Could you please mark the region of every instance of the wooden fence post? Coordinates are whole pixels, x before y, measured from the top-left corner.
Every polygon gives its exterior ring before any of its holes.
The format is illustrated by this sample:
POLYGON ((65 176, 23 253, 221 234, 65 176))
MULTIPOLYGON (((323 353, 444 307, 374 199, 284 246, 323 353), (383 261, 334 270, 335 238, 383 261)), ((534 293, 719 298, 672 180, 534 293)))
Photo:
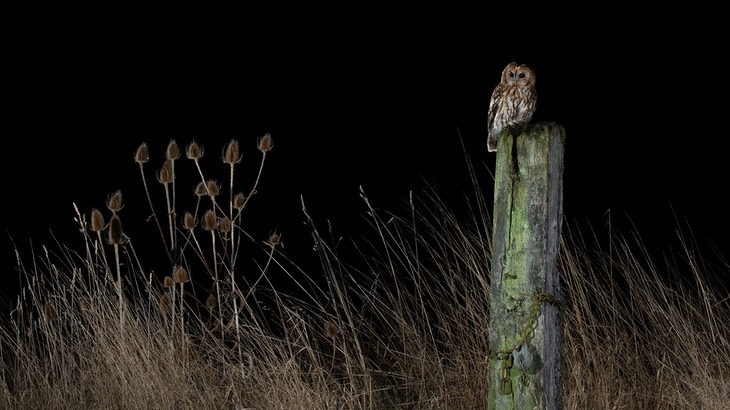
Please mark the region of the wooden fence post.
POLYGON ((562 183, 565 131, 561 125, 554 123, 536 123, 525 127, 505 130, 500 137, 497 151, 494 202, 489 342, 490 346, 489 409, 562 409, 562 321, 560 309, 561 294, 557 263, 562 217, 562 183))

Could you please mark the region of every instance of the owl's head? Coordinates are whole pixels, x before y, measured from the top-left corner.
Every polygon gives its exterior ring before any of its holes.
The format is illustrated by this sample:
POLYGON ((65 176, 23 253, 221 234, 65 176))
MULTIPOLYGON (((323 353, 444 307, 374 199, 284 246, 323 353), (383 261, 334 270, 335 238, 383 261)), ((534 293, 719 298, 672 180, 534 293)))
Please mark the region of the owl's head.
POLYGON ((512 62, 505 67, 502 74, 502 83, 520 86, 534 86, 536 82, 536 77, 534 72, 528 65, 512 62))

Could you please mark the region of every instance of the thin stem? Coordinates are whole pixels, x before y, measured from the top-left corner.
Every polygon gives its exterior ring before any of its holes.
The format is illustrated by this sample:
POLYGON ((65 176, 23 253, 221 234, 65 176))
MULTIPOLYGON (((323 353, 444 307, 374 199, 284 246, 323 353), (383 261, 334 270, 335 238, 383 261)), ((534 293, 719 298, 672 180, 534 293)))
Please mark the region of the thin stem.
POLYGON ((169 185, 168 183, 164 183, 166 199, 168 218, 169 227, 171 243, 171 246, 169 251, 171 256, 175 247, 175 243, 173 227, 173 218, 170 199, 169 185))
MULTIPOLYGON (((174 283, 173 281, 171 292, 171 325, 170 334, 171 336, 175 334, 176 317, 175 313, 176 307, 176 288, 174 283)), ((171 341, 172 343, 172 338, 171 341)))
POLYGON ((202 170, 200 166, 199 161, 196 157, 194 160, 197 169, 201 178, 201 180, 204 186, 206 186, 206 192, 208 192, 207 189, 206 181, 202 172, 202 170))
MULTIPOLYGON (((233 287, 233 274, 235 259, 235 222, 233 218, 233 192, 234 170, 234 165, 232 162, 230 165, 229 192, 229 217, 231 220, 230 243, 231 247, 230 260, 231 282, 233 287)), ((234 288, 235 291, 235 285, 234 288)))
POLYGON ((221 329, 221 337, 223 340, 224 334, 224 326, 222 310, 221 303, 220 285, 219 284, 218 273, 216 257, 216 248, 215 231, 211 230, 213 262, 214 278, 218 303, 219 317, 221 329))
POLYGON ((117 287, 119 303, 120 337, 123 333, 124 328, 123 305, 123 299, 121 275, 120 263, 119 252, 119 246, 116 242, 114 245, 116 266, 117 276, 117 287))
MULTIPOLYGON (((184 317, 183 313, 184 293, 184 282, 180 282, 180 310, 179 308, 180 315, 180 320, 181 324, 180 328, 181 336, 181 342, 184 346, 184 317)), ((173 286, 174 288, 174 283, 173 286)))
POLYGON ((235 255, 235 223, 233 219, 233 192, 234 170, 234 163, 231 161, 230 166, 229 191, 229 214, 231 221, 230 242, 230 246, 229 267, 231 287, 234 296, 233 300, 234 304, 234 315, 236 334, 237 347, 242 377, 245 377, 245 371, 243 363, 241 346, 238 301, 239 292, 237 292, 234 273, 235 255))
MULTIPOLYGON (((172 187, 172 207, 168 206, 169 210, 167 211, 171 214, 170 221, 171 219, 171 247, 174 253, 176 246, 176 242, 175 237, 172 233, 177 232, 176 225, 177 221, 176 208, 175 172, 175 161, 173 158, 171 161, 171 169, 172 177, 171 181, 172 187)), ((166 187, 167 190, 167 184, 166 187)), ((174 256, 177 257, 177 255, 174 256)))
POLYGON ((259 183, 262 173, 266 157, 266 152, 262 152, 262 156, 259 168, 256 179, 252 188, 248 196, 246 196, 242 209, 243 207, 244 209, 250 199, 256 192, 257 187, 259 183))
POLYGON ((143 164, 139 162, 141 176, 149 206, 152 213, 152 216, 156 223, 163 242, 164 248, 166 251, 169 259, 172 261, 172 256, 167 246, 166 240, 158 218, 154 209, 145 176, 144 175, 143 164))

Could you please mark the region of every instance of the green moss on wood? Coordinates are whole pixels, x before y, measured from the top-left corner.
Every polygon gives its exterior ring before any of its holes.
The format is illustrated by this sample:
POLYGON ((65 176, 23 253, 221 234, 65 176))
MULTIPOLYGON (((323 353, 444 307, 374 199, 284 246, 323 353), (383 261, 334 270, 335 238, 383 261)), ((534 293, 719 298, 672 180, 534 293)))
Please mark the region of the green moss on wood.
MULTIPOLYGON (((556 254, 562 210, 562 168, 565 134, 562 127, 554 123, 539 123, 520 128, 507 128, 499 138, 496 162, 492 271, 491 275, 490 346, 492 353, 490 364, 490 409, 531 409, 539 404, 542 374, 538 372, 526 387, 521 372, 514 370, 510 372, 512 395, 503 395, 496 387, 504 378, 503 360, 496 359, 495 352, 508 353, 522 340, 530 313, 534 308, 533 295, 536 288, 559 292, 556 268, 556 254)), ((553 353, 544 351, 544 320, 541 315, 529 344, 536 346, 541 360, 553 353)), ((551 372, 556 367, 551 363, 551 372)))

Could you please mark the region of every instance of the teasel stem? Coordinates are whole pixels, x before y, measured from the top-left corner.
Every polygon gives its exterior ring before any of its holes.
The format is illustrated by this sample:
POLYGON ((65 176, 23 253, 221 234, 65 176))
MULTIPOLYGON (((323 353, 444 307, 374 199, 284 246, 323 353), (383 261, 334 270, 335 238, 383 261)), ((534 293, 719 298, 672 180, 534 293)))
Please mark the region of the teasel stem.
POLYGON ((215 212, 216 210, 221 212, 223 215, 226 212, 221 208, 218 205, 215 198, 220 192, 220 188, 217 182, 211 179, 206 182, 206 190, 211 201, 211 209, 215 212))
POLYGON ((236 342, 241 370, 242 377, 245 377, 245 371, 243 364, 240 335, 239 310, 238 300, 241 295, 236 286, 234 271, 236 253, 235 250, 235 222, 233 213, 234 205, 234 197, 233 190, 235 165, 241 161, 238 144, 237 140, 231 140, 226 148, 223 160, 230 166, 229 187, 229 215, 231 227, 228 240, 230 243, 229 268, 229 274, 231 290, 234 296, 233 298, 234 316, 236 335, 236 342))
MULTIPOLYGON (((241 160, 239 152, 238 142, 235 140, 231 140, 226 147, 223 159, 225 163, 229 164, 230 168, 229 185, 229 217, 232 225, 229 239, 230 243, 230 249, 229 264, 231 285, 234 292, 235 291, 234 274, 233 276, 235 261, 235 224, 233 212, 234 206, 233 200, 234 168, 241 160)), ((234 306, 235 314, 238 314, 234 299, 234 306)))
POLYGON ((211 232, 213 263, 213 277, 215 284, 219 313, 219 317, 221 329, 221 337, 223 340, 224 334, 224 327, 221 303, 220 294, 220 287, 218 275, 218 265, 216 259, 216 232, 218 224, 214 211, 212 209, 205 212, 202 222, 203 228, 211 232))
MULTIPOLYGON (((231 228, 229 240, 230 242, 230 246, 229 267, 231 287, 234 294, 234 314, 236 334, 236 339, 238 350, 239 362, 241 366, 241 374, 245 379, 245 370, 243 366, 240 335, 239 312, 238 297, 235 295, 240 295, 237 289, 234 272, 235 268, 236 253, 235 230, 235 222, 233 214, 234 205, 233 200, 234 199, 233 192, 234 170, 235 162, 230 162, 229 204, 229 212, 231 224, 231 228)), ((242 305, 244 302, 242 299, 242 305)))
MULTIPOLYGON (((184 283, 189 281, 189 275, 187 270, 182 266, 176 266, 173 271, 172 280, 173 278, 173 289, 175 289, 175 284, 180 283, 180 296, 179 294, 180 304, 179 314, 180 316, 180 324, 181 344, 184 340, 184 313, 183 309, 184 297, 184 283)), ((174 306, 173 311, 174 313, 174 306)), ((173 317, 174 320, 174 314, 173 317)))
MULTIPOLYGON (((176 142, 173 138, 169 143, 166 152, 166 159, 170 161, 170 170, 172 177, 171 183, 172 197, 172 204, 169 208, 171 224, 171 229, 173 233, 177 233, 176 224, 177 220, 176 215, 176 205, 175 172, 175 162, 180 156, 180 151, 176 142)), ((176 247, 176 243, 174 235, 171 240, 171 247, 174 253, 176 247)), ((177 255, 173 255, 175 258, 177 255)))
POLYGON ((175 248, 175 243, 173 215, 173 211, 171 207, 171 202, 170 185, 174 179, 174 173, 171 160, 167 159, 163 164, 158 173, 157 177, 158 181, 164 185, 165 191, 170 238, 170 246, 169 251, 172 259, 172 252, 175 248))
POLYGON ((109 232, 109 241, 114 247, 116 265, 117 279, 117 288, 119 304, 119 315, 120 331, 120 335, 123 334, 124 325, 123 306, 123 289, 122 285, 121 274, 119 250, 119 246, 123 239, 123 235, 121 221, 118 215, 115 213, 110 220, 108 234, 109 232))
MULTIPOLYGON (((236 244, 235 239, 235 221, 233 213, 234 207, 234 196, 233 192, 234 178, 234 167, 242 160, 239 154, 238 143, 236 140, 231 140, 226 148, 223 160, 230 166, 229 187, 229 207, 230 235, 227 239, 230 244, 230 254, 228 258, 228 267, 231 290, 234 296, 233 300, 234 316, 236 335, 236 343, 238 347, 239 363, 243 364, 242 357, 240 334, 239 309, 238 297, 235 295, 241 295, 236 286, 235 275, 236 244)), ((242 366, 241 370, 243 378, 245 376, 245 371, 242 366)))
POLYGON ((204 151, 201 146, 194 141, 192 141, 186 148, 186 157, 194 161, 204 187, 206 182, 199 163, 199 159, 204 155, 204 151))
POLYGON ((248 196, 246 196, 243 206, 244 208, 252 196, 256 193, 257 187, 260 181, 267 153, 273 148, 273 141, 271 136, 268 132, 264 136, 259 139, 258 144, 258 148, 262 153, 261 161, 254 184, 248 196))
POLYGON ((103 251, 103 245, 102 232, 105 228, 105 223, 104 218, 102 214, 97 208, 93 208, 91 214, 91 229, 97 233, 98 243, 94 246, 95 250, 95 254, 101 253, 103 261, 105 280, 107 284, 110 278, 109 266, 106 255, 106 252, 103 251))
POLYGON ((135 153, 135 161, 140 165, 140 172, 149 206, 161 237, 165 251, 166 251, 169 259, 172 263, 172 256, 166 242, 165 236, 154 208, 149 191, 144 172, 144 164, 149 161, 148 147, 146 143, 142 143, 137 149, 135 153))

